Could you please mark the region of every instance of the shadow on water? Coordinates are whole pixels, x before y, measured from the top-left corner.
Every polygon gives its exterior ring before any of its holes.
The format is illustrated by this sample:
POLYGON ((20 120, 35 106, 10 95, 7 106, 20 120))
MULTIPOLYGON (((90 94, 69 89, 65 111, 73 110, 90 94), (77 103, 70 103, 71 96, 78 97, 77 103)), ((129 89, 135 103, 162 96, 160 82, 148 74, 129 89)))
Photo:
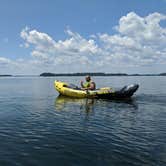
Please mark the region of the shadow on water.
POLYGON ((137 105, 136 100, 137 99, 133 98, 122 100, 117 100, 99 99, 91 99, 85 98, 81 99, 75 98, 70 98, 65 96, 59 95, 55 100, 55 109, 58 111, 62 111, 66 109, 70 106, 73 105, 77 105, 81 111, 83 111, 88 114, 92 113, 94 112, 96 107, 101 106, 110 107, 111 105, 112 109, 114 107, 124 108, 125 107, 131 107, 135 110, 139 109, 138 108, 138 103, 137 105))

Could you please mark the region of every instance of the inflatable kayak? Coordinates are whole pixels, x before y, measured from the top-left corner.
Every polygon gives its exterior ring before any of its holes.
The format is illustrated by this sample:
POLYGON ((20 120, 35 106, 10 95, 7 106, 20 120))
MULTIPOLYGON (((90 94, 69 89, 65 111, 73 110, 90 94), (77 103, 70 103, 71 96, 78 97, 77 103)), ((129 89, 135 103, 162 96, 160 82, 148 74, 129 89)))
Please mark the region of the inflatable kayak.
POLYGON ((94 90, 83 90, 75 85, 73 84, 68 83, 59 81, 55 81, 54 86, 55 84, 55 89, 62 95, 75 98, 93 98, 110 99, 121 99, 130 98, 137 90, 139 86, 138 84, 132 84, 128 86, 124 86, 124 87, 119 89, 115 89, 108 87, 101 88, 94 90))

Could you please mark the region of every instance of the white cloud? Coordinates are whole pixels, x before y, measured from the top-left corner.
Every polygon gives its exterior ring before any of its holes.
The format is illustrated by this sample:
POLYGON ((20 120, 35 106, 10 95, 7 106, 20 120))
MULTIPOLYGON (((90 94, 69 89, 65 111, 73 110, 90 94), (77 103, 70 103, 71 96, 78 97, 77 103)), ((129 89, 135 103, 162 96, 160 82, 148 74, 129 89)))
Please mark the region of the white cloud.
POLYGON ((137 41, 142 44, 148 45, 152 45, 157 44, 157 46, 160 46, 162 44, 165 44, 166 40, 166 28, 162 28, 159 23, 160 23, 161 20, 166 20, 166 15, 163 15, 159 13, 152 13, 145 17, 141 17, 136 14, 133 12, 130 13, 126 15, 128 16, 124 16, 120 19, 119 24, 119 25, 117 28, 118 32, 122 35, 124 35, 128 37, 134 38, 135 41, 137 41), (159 44, 156 42, 161 42, 161 44, 159 44), (162 43, 163 42, 165 43, 162 43))
POLYGON ((26 28, 22 30, 20 36, 24 39, 26 44, 31 45, 35 48, 33 50, 31 53, 32 56, 42 61, 48 62, 53 65, 64 64, 74 64, 78 63, 83 64, 90 63, 90 59, 88 57, 92 56, 96 54, 101 51, 95 43, 96 42, 92 39, 86 40, 88 39, 83 38, 80 34, 72 32, 72 31, 68 29, 67 28, 66 33, 70 37, 63 41, 62 40, 56 41, 51 38, 48 34, 39 32, 36 30, 31 30, 31 31, 27 28, 26 28))
POLYGON ((27 27, 26 28, 22 30, 20 35, 26 42, 26 44, 32 44, 37 48, 35 49, 43 50, 52 48, 54 45, 55 44, 53 39, 48 35, 44 33, 39 32, 35 30, 30 31, 27 27))
POLYGON ((166 16, 159 13, 152 13, 145 17, 138 16, 135 12, 131 12, 126 15, 120 18, 118 27, 116 25, 117 33, 113 35, 105 34, 100 34, 98 39, 94 34, 88 39, 83 38, 80 34, 73 32, 69 29, 66 30, 66 34, 70 37, 62 41, 63 40, 56 41, 51 37, 48 34, 39 32, 36 30, 31 30, 28 28, 23 29, 21 33, 21 37, 25 40, 25 44, 34 46, 34 48, 31 55, 39 60, 43 61, 43 63, 55 65, 61 65, 59 64, 68 65, 72 64, 79 67, 79 65, 91 65, 94 67, 107 65, 112 66, 116 66, 120 64, 128 66, 132 66, 136 65, 139 66, 160 63, 165 60, 166 30, 159 25, 160 21, 166 19, 166 16))
POLYGON ((0 57, 0 66, 9 64, 15 67, 24 69, 24 71, 32 70, 37 72, 48 71, 66 72, 91 71, 96 71, 119 72, 120 68, 123 71, 128 68, 133 69, 137 67, 140 70, 146 67, 151 69, 155 66, 163 65, 166 64, 166 28, 159 25, 161 20, 166 21, 166 15, 158 13, 152 13, 147 16, 142 17, 133 12, 127 13, 127 15, 120 18, 119 23, 116 27, 117 32, 112 35, 107 34, 109 33, 99 34, 93 34, 88 36, 90 37, 85 38, 78 33, 72 32, 69 28, 65 31, 67 36, 65 40, 56 40, 46 33, 40 32, 34 29, 32 30, 26 27, 21 31, 20 35, 24 42, 20 46, 31 50, 31 56, 28 60, 22 59, 18 59, 13 61, 6 58, 0 57))
POLYGON ((102 34, 99 35, 100 40, 105 43, 104 44, 104 48, 110 52, 112 54, 108 56, 110 57, 105 57, 108 63, 108 58, 110 61, 117 61, 120 63, 118 64, 135 65, 141 66, 144 65, 149 65, 160 64, 161 62, 166 63, 166 48, 165 50, 166 42, 166 28, 161 27, 159 23, 160 23, 161 20, 166 20, 166 15, 163 15, 159 13, 153 13, 145 17, 141 17, 136 14, 137 13, 132 12, 124 16, 120 19, 119 24, 116 28, 118 33, 114 35, 102 34))
POLYGON ((12 61, 9 59, 4 57, 0 57, 0 65, 6 65, 10 63, 12 61))

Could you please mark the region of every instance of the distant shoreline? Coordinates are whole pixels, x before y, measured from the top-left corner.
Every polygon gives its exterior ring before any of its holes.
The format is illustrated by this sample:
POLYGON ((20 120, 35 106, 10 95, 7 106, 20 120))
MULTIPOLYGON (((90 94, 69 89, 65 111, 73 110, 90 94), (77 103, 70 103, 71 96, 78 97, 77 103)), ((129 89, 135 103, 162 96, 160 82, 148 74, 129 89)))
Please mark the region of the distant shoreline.
POLYGON ((93 76, 166 76, 166 73, 154 74, 134 74, 118 73, 101 73, 95 72, 97 73, 44 73, 40 74, 40 77, 48 77, 63 76, 84 76, 88 75, 93 76))
POLYGON ((0 75, 0 77, 54 77, 69 76, 69 77, 72 76, 84 76, 88 75, 93 76, 166 76, 166 73, 154 74, 134 74, 118 73, 103 73, 95 72, 97 73, 93 72, 95 73, 42 73, 39 75, 10 75, 8 74, 0 75))
POLYGON ((12 75, 0 75, 0 77, 12 77, 12 75))

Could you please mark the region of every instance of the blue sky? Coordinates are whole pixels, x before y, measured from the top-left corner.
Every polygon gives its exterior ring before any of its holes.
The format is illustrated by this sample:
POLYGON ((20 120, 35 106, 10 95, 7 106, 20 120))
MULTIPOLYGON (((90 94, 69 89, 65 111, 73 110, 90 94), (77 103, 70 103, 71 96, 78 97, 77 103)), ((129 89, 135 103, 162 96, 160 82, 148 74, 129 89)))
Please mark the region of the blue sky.
POLYGON ((165 17, 166 13, 166 0, 76 0, 67 1, 63 0, 30 0, 26 1, 18 0, 1 0, 0 11, 0 65, 1 69, 0 74, 6 73, 17 74, 38 74, 45 71, 56 72, 81 72, 86 71, 125 72, 129 73, 136 72, 141 73, 166 72, 165 63, 166 51, 163 45, 166 44, 166 21, 165 17), (150 37, 139 33, 143 27, 144 34, 149 34, 150 37), (134 44, 139 45, 139 48, 135 48, 134 44), (138 32, 138 38, 136 33, 136 29, 138 32), (152 55, 152 52, 158 56, 152 55), (143 52, 137 50, 144 50, 143 52), (146 52, 148 55, 146 58, 146 52))

